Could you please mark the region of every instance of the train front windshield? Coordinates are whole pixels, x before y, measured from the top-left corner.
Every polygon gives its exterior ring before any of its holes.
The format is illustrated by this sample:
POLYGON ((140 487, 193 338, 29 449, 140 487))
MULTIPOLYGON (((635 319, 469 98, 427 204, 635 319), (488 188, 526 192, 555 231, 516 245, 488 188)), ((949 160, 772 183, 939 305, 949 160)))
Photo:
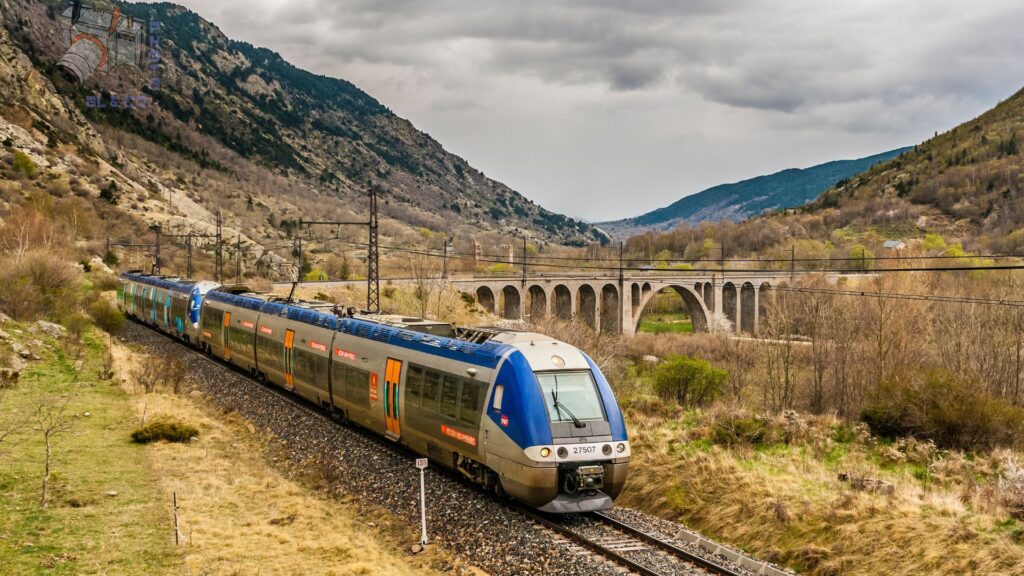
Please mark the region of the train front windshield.
POLYGON ((551 422, 576 422, 588 420, 605 420, 604 412, 596 384, 591 373, 586 370, 576 372, 541 372, 536 374, 548 411, 551 422))

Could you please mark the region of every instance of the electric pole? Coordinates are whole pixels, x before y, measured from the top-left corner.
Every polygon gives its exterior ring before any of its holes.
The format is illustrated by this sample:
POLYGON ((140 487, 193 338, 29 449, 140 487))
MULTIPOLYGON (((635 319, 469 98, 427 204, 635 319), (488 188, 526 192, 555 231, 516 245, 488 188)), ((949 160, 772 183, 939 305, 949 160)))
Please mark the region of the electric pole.
POLYGON ((379 267, 379 240, 378 235, 379 231, 377 190, 375 185, 370 185, 370 216, 369 225, 368 254, 367 260, 368 266, 368 277, 367 310, 371 313, 380 313, 380 290, 379 267))
POLYGON ((219 209, 216 214, 216 231, 215 235, 216 241, 215 264, 215 277, 217 282, 219 283, 223 282, 223 265, 222 242, 222 231, 223 221, 221 212, 219 209))
POLYGON ((241 237, 239 233, 236 237, 236 266, 235 283, 240 285, 241 265, 241 245, 240 241, 241 237))
POLYGON ((161 227, 156 225, 155 232, 155 247, 153 264, 152 269, 152 275, 161 275, 161 227))
POLYGON ((525 288, 527 281, 527 240, 524 234, 522 245, 522 262, 521 271, 522 275, 521 280, 522 286, 525 288))
POLYGON ((190 230, 186 237, 186 247, 187 251, 186 268, 186 278, 192 278, 193 274, 193 232, 190 230))
POLYGON ((448 241, 447 236, 444 241, 443 256, 442 279, 447 279, 448 275, 448 241))

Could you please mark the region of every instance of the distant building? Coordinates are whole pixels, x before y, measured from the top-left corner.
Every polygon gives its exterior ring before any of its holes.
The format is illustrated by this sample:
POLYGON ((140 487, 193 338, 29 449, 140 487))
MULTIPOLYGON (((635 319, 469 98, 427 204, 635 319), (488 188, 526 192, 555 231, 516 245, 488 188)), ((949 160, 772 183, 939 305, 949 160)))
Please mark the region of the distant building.
POLYGON ((891 251, 897 251, 905 249, 908 245, 902 240, 888 240, 883 243, 884 249, 891 251))

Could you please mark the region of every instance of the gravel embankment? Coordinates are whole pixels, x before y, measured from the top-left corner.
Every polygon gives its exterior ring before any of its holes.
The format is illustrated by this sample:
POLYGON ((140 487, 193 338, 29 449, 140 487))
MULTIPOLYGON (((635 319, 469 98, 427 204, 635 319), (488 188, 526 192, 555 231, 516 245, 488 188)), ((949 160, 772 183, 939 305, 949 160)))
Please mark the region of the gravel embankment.
MULTIPOLYGON (((238 413, 260 429, 272 434, 274 446, 294 464, 323 475, 331 489, 355 497, 367 504, 384 508, 413 527, 419 525, 419 478, 412 462, 413 455, 365 432, 341 426, 284 393, 258 383, 199 354, 184 354, 187 381, 216 405, 238 413)), ((428 469, 426 476, 428 529, 432 544, 440 544, 457 557, 494 575, 557 574, 564 576, 619 575, 622 569, 553 537, 507 505, 448 474, 428 469)), ((149 354, 159 355, 182 350, 182 345, 148 328, 129 322, 123 339, 142 346, 149 354)), ((633 511, 617 509, 617 518, 639 528, 649 528, 667 536, 676 535, 683 527, 633 511)), ((659 569, 675 561, 650 552, 633 552, 635 561, 659 569)), ((722 561, 684 539, 674 543, 722 561)), ((677 567, 665 574, 703 574, 699 571, 682 571, 677 567)))

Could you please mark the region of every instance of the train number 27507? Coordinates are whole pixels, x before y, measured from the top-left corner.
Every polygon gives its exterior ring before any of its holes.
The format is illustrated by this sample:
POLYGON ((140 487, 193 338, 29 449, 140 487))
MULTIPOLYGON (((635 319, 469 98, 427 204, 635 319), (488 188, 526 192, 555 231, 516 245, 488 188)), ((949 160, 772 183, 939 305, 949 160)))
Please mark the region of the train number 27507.
POLYGON ((574 455, 589 454, 596 452, 596 447, 592 446, 576 446, 572 448, 574 455))

